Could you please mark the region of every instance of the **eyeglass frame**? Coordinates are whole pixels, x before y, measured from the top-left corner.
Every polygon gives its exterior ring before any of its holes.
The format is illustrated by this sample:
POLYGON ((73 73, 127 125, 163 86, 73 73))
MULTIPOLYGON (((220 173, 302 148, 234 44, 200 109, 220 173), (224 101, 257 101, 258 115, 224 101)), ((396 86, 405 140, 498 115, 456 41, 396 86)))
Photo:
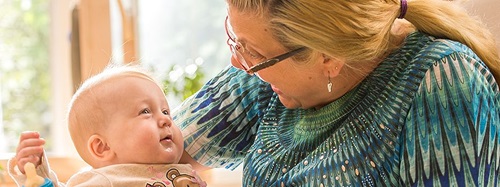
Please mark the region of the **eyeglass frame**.
POLYGON ((244 69, 248 74, 252 75, 256 73, 261 70, 265 69, 274 65, 284 60, 297 54, 307 48, 301 47, 290 51, 280 55, 270 58, 250 67, 246 61, 243 56, 239 51, 239 49, 241 49, 245 50, 236 40, 232 38, 228 28, 228 16, 226 16, 225 23, 225 30, 228 37, 227 41, 227 45, 230 47, 232 55, 237 58, 234 59, 244 68, 244 69))

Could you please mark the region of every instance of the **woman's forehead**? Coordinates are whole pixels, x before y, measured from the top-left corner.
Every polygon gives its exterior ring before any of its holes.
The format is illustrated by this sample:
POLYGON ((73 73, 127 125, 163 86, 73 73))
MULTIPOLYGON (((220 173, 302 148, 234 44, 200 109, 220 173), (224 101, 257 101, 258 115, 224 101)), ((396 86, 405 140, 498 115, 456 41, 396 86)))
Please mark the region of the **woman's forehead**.
POLYGON ((237 41, 247 45, 256 46, 266 45, 266 44, 277 40, 273 39, 273 34, 271 33, 271 29, 269 29, 269 23, 262 17, 250 14, 243 14, 236 11, 228 15, 227 25, 228 31, 237 41))

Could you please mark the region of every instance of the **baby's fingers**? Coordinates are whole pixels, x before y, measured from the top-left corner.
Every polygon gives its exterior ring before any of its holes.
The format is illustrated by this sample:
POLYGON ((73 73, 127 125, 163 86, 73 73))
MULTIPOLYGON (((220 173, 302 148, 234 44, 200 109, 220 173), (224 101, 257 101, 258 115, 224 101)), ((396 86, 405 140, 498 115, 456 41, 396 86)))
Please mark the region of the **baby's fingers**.
POLYGON ((26 139, 30 139, 35 138, 35 139, 40 138, 40 134, 38 132, 34 131, 25 131, 21 133, 20 138, 20 142, 26 139))
POLYGON ((21 134, 18 146, 16 150, 16 155, 17 165, 21 172, 24 173, 24 166, 27 162, 31 162, 37 166, 40 164, 41 157, 43 153, 43 147, 45 143, 45 139, 40 138, 39 132, 28 131, 21 133, 21 134))
POLYGON ((41 157, 39 156, 31 155, 27 157, 23 157, 17 160, 18 161, 17 164, 18 168, 21 173, 25 174, 24 166, 28 163, 34 163, 35 167, 39 165, 40 163, 41 157))
POLYGON ((43 146, 30 146, 32 147, 27 147, 23 149, 20 150, 16 155, 17 165, 20 171, 23 173, 25 172, 24 169, 24 165, 29 162, 33 163, 36 166, 40 165, 41 158, 43 154, 43 146))
POLYGON ((36 166, 40 165, 41 162, 40 162, 43 152, 43 147, 41 146, 35 146, 33 147, 27 147, 23 149, 22 149, 17 153, 15 157, 16 157, 18 169, 24 174, 25 173, 24 169, 24 165, 29 162, 33 163, 36 166))
MULTIPOLYGON (((37 156, 41 156, 44 150, 43 149, 43 144, 36 146, 29 146, 19 150, 16 154, 16 159, 18 159, 18 160, 26 157, 37 156)), ((35 165, 37 164, 35 163, 34 163, 35 165)))
POLYGON ((32 154, 32 151, 40 152, 41 149, 43 152, 43 147, 45 143, 45 140, 40 138, 38 139, 26 139, 20 142, 16 150, 16 155, 23 154, 23 152, 27 152, 27 154, 32 154), (35 149, 27 149, 29 148, 37 148, 35 149))
POLYGON ((16 149, 16 153, 17 153, 21 150, 27 147, 33 147, 42 146, 45 144, 45 140, 43 140, 40 136, 38 132, 30 131, 24 131, 26 132, 22 132, 20 138, 18 146, 16 149))

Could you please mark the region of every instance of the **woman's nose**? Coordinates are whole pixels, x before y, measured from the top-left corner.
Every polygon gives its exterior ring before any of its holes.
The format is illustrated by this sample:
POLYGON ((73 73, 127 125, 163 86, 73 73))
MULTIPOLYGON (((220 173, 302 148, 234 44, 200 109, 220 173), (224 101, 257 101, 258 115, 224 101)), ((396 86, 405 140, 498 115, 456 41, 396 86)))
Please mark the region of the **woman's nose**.
POLYGON ((238 69, 243 70, 244 70, 244 67, 240 64, 242 63, 239 63, 234 55, 231 55, 230 61, 232 66, 238 69))

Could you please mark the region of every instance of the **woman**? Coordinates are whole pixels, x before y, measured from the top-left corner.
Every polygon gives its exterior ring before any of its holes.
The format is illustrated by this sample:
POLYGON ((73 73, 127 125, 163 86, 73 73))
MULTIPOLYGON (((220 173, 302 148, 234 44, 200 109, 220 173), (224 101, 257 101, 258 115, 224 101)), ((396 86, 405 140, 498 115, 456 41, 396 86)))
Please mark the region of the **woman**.
POLYGON ((232 169, 244 162, 243 186, 420 186, 424 185, 449 186, 499 186, 500 142, 500 96, 497 82, 500 78, 500 60, 491 34, 453 2, 438 0, 350 0, 228 0, 228 16, 225 21, 233 64, 211 80, 198 92, 176 109, 174 119, 183 129, 186 147, 182 160, 200 167, 223 167, 232 169))

